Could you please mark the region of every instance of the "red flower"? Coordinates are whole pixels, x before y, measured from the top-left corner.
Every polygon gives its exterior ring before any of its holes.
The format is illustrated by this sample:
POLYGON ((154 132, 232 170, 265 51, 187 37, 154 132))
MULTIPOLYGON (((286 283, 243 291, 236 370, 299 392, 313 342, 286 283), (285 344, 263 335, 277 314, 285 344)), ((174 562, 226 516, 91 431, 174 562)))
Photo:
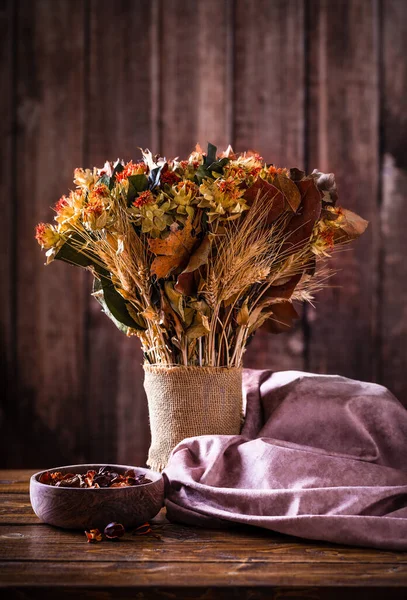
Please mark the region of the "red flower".
POLYGON ((55 205, 54 210, 59 214, 63 209, 65 207, 68 205, 68 198, 67 200, 66 196, 62 196, 55 205))
POLYGON ((145 191, 140 193, 138 197, 133 203, 134 206, 138 208, 151 203, 154 202, 154 197, 151 191, 147 190, 145 191))
POLYGON ((180 177, 173 171, 168 170, 161 174, 160 179, 161 184, 167 184, 171 186, 172 185, 176 184, 180 179, 180 177))

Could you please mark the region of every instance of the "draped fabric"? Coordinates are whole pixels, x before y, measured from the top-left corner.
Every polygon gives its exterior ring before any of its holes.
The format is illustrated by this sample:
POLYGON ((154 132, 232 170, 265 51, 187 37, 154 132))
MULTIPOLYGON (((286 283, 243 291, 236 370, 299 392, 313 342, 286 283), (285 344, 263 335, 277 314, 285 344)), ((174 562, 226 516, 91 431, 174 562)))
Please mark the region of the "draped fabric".
POLYGON ((249 524, 304 538, 387 549, 407 550, 407 411, 387 389, 376 384, 357 381, 338 376, 317 375, 294 371, 280 372, 245 370, 243 376, 246 417, 241 435, 219 435, 188 438, 176 446, 165 471, 167 516, 170 520, 204 527, 227 527, 237 523, 249 524))

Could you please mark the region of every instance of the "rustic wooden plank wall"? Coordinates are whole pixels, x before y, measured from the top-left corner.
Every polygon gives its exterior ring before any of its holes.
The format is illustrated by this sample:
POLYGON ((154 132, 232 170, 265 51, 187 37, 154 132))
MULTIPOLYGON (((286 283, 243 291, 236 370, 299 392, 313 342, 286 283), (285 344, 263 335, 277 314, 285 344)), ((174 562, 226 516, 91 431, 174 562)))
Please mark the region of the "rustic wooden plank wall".
POLYGON ((136 157, 138 145, 169 155, 186 155, 197 142, 256 149, 271 163, 335 171, 342 200, 372 222, 366 235, 334 260, 337 273, 332 287, 319 295, 315 310, 308 306, 296 328, 284 336, 257 335, 247 351, 246 366, 279 369, 293 368, 340 374, 384 383, 407 404, 407 272, 404 204, 407 191, 406 113, 407 75, 407 3, 403 0, 211 0, 1 0, 0 5, 0 49, 3 90, 1 97, 1 205, 3 229, 0 239, 0 271, 2 302, 0 323, 1 369, 4 385, 0 412, 1 466, 30 467, 88 461, 144 463, 149 442, 146 400, 142 388, 141 352, 137 341, 122 337, 89 296, 90 280, 83 273, 62 263, 46 268, 32 235, 35 223, 50 218, 50 206, 71 186, 74 167, 102 165, 105 159, 136 157))

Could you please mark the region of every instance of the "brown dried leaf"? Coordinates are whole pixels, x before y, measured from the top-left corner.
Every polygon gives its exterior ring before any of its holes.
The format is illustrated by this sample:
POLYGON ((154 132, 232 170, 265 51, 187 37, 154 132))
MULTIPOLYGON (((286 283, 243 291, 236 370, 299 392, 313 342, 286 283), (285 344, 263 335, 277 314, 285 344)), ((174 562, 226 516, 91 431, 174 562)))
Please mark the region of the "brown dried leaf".
POLYGON ((210 328, 209 319, 204 315, 200 313, 197 313, 191 326, 187 329, 186 334, 188 340, 192 340, 206 335, 210 332, 210 328))
POLYGON ((294 212, 296 212, 301 202, 301 195, 298 188, 294 182, 289 178, 281 174, 276 174, 273 178, 273 185, 280 190, 283 194, 288 204, 290 209, 294 212))
POLYGON ((175 287, 175 290, 185 295, 192 296, 196 294, 195 276, 194 275, 197 270, 208 262, 208 259, 211 248, 211 238, 207 235, 193 253, 190 258, 187 266, 178 277, 175 287))
POLYGON ((273 185, 259 177, 250 188, 247 189, 244 195, 244 198, 249 206, 252 205, 258 196, 260 199, 270 203, 270 208, 267 217, 266 223, 269 224, 273 223, 276 219, 284 213, 285 209, 285 199, 283 193, 273 185))
POLYGON ((284 299, 288 300, 293 293, 295 288, 299 282, 301 278, 302 274, 298 274, 293 276, 286 282, 282 284, 278 285, 271 285, 264 293, 262 297, 264 300, 271 299, 284 299))
POLYGON ((316 221, 320 217, 322 205, 321 200, 321 195, 314 182, 313 178, 307 178, 300 181, 296 182, 298 188, 301 195, 301 204, 297 213, 291 219, 285 232, 287 237, 286 241, 284 245, 286 249, 292 248, 296 250, 300 249, 301 245, 309 241, 311 235, 316 221))
POLYGON ((241 326, 247 325, 249 321, 250 315, 248 308, 248 304, 247 299, 246 299, 238 313, 236 317, 236 319, 237 323, 241 326))
POLYGON ((165 239, 148 239, 149 248, 153 253, 157 255, 151 266, 151 272, 159 278, 166 278, 173 270, 184 267, 187 263, 197 241, 196 235, 192 233, 192 223, 190 217, 186 221, 184 228, 176 231, 171 231, 165 239))
POLYGON ((369 222, 350 210, 341 208, 340 215, 335 223, 339 228, 339 232, 334 236, 338 241, 342 241, 356 239, 365 232, 369 222))
POLYGON ((263 329, 275 334, 284 332, 290 329, 293 325, 294 320, 298 319, 300 317, 291 303, 292 302, 282 302, 271 305, 270 309, 271 315, 269 319, 263 324, 263 329))

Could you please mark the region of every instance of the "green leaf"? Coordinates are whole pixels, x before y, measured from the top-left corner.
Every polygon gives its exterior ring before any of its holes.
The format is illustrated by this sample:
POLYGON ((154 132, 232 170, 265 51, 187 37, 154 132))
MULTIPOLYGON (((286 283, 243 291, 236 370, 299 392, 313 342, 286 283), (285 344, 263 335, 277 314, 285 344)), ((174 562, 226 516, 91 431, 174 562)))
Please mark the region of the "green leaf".
POLYGON ((103 294, 103 298, 109 312, 118 322, 125 326, 138 330, 144 330, 144 328, 131 317, 127 308, 127 302, 119 293, 114 286, 112 281, 106 270, 98 268, 96 269, 100 276, 100 283, 103 294))
POLYGON ((83 240, 79 234, 76 233, 70 237, 59 250, 55 256, 55 259, 63 261, 76 266, 87 267, 95 264, 96 256, 93 260, 91 253, 87 249, 86 254, 80 250, 80 247, 85 248, 83 240))
POLYGON ((116 178, 117 173, 122 172, 124 169, 124 167, 119 161, 114 168, 112 175, 110 179, 108 187, 109 187, 109 190, 112 190, 114 186, 116 178))
POLYGON ((217 148, 214 144, 208 143, 207 152, 207 154, 204 160, 204 163, 206 167, 208 167, 215 162, 216 162, 216 154, 217 148))
POLYGON ((119 330, 127 335, 129 328, 118 321, 109 310, 104 297, 104 294, 101 282, 98 278, 95 277, 94 280, 92 294, 102 307, 103 311, 113 322, 119 330))
POLYGON ((202 183, 203 179, 208 178, 214 179, 212 172, 216 172, 222 174, 225 165, 228 164, 229 160, 228 158, 223 158, 219 160, 214 162, 213 162, 207 167, 203 164, 199 166, 195 174, 195 178, 199 186, 202 183))
POLYGON ((136 175, 132 175, 127 178, 129 183, 128 188, 127 199, 128 207, 132 203, 138 194, 146 190, 148 186, 148 180, 145 174, 140 174, 136 175))

